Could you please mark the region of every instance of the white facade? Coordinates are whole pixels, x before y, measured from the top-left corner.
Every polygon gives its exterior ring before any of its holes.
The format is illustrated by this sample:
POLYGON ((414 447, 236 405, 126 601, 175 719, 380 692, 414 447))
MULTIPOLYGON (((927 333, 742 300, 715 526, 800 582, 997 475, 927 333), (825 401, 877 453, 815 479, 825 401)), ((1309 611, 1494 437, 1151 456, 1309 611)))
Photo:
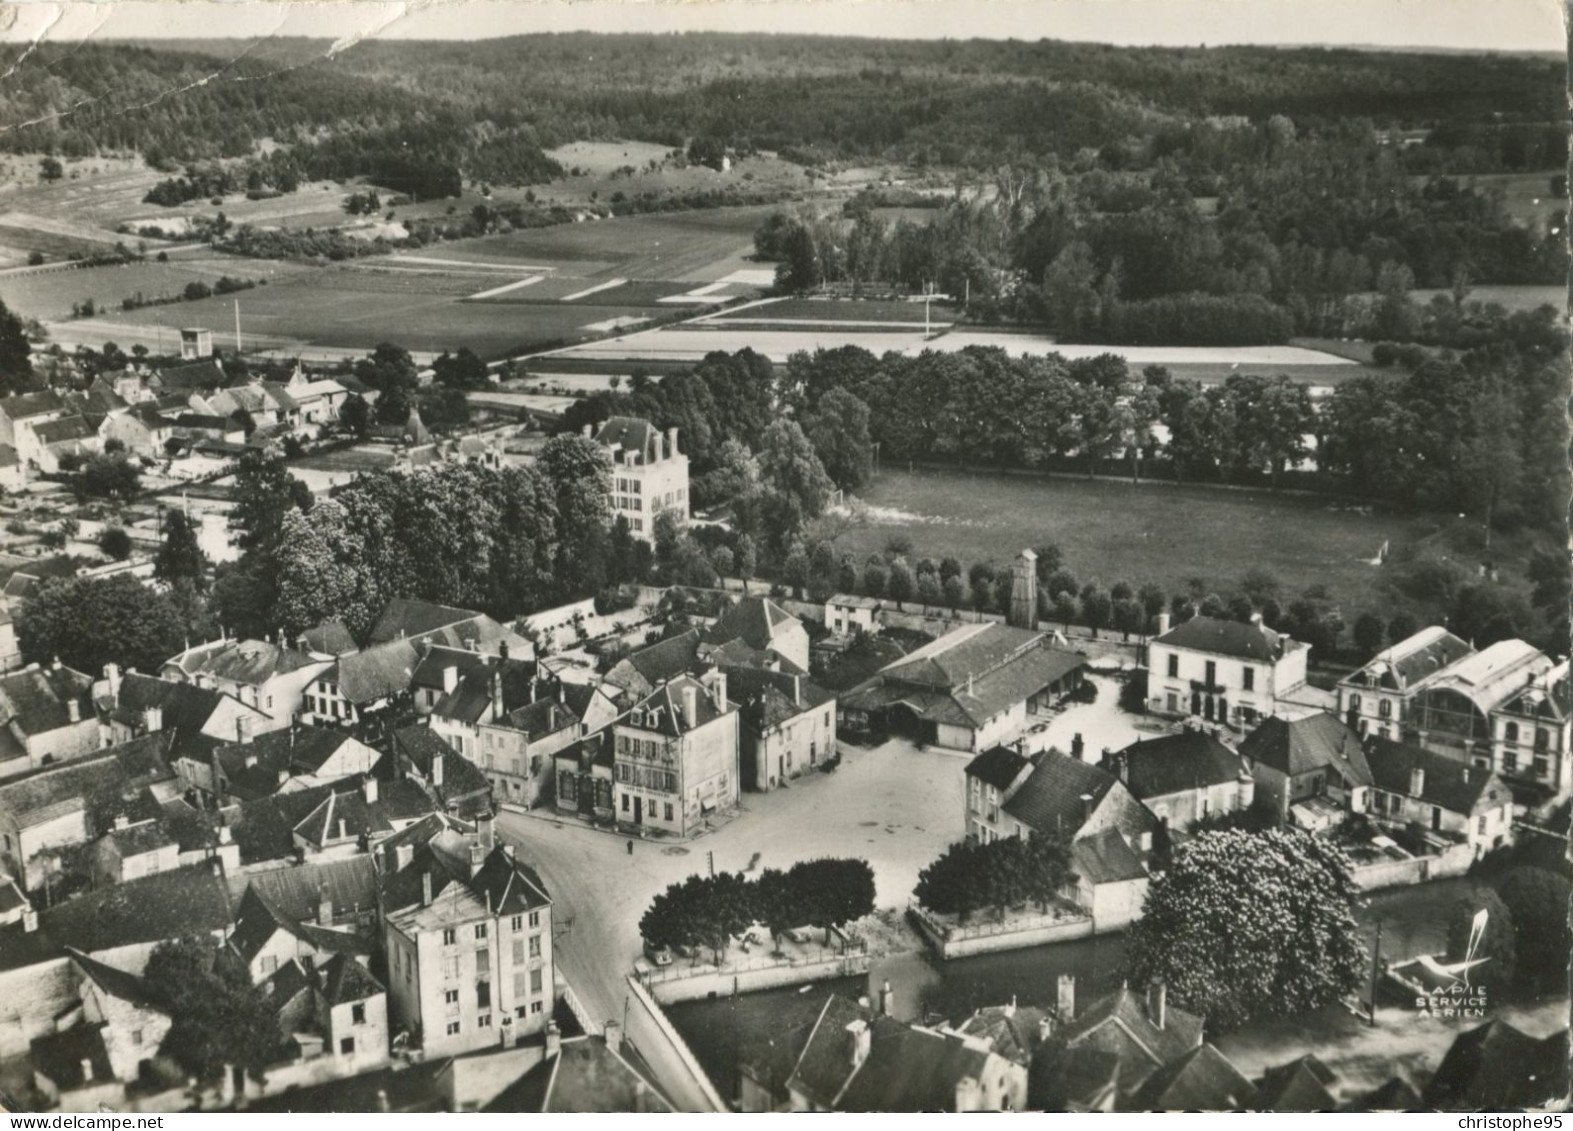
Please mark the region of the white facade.
POLYGON ((656 515, 669 510, 681 525, 689 522, 689 458, 678 450, 678 429, 668 429, 664 436, 644 421, 630 421, 625 418, 609 421, 597 438, 611 453, 613 484, 612 500, 615 514, 626 518, 633 536, 652 541, 656 515))
POLYGON ((1148 645, 1148 705, 1151 712, 1173 716, 1194 716, 1248 728, 1261 718, 1279 714, 1280 701, 1286 693, 1305 684, 1309 646, 1291 640, 1276 659, 1258 659, 1167 643, 1160 636, 1148 645))

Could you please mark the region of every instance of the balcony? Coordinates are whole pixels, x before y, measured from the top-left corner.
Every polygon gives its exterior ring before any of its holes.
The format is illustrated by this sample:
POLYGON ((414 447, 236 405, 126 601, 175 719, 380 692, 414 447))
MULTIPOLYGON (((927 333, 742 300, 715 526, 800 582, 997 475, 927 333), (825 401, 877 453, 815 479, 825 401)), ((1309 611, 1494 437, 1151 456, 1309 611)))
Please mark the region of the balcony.
POLYGON ((1215 681, 1199 680, 1189 680, 1189 685, 1192 691, 1216 695, 1226 693, 1229 689, 1215 681))

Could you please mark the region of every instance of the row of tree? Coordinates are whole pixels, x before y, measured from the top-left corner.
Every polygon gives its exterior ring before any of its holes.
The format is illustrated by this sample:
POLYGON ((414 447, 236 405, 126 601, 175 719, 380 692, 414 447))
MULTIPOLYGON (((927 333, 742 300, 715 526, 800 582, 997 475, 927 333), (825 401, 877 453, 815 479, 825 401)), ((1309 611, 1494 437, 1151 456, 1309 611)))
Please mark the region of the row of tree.
POLYGON ((921 905, 940 914, 955 914, 962 923, 979 910, 993 910, 1001 919, 1009 909, 1033 903, 1045 911, 1077 877, 1072 873, 1070 851, 1063 840, 1038 831, 1029 837, 1008 837, 985 843, 968 840, 953 844, 921 872, 914 894, 921 905))
POLYGON ((873 871, 865 860, 845 858, 824 858, 801 862, 784 871, 767 868, 753 881, 741 873, 719 873, 711 876, 693 875, 658 894, 640 919, 639 930, 650 947, 674 949, 709 948, 720 963, 732 939, 743 935, 754 923, 764 926, 776 940, 785 932, 806 926, 825 929, 827 946, 830 932, 873 912, 875 891, 873 871))

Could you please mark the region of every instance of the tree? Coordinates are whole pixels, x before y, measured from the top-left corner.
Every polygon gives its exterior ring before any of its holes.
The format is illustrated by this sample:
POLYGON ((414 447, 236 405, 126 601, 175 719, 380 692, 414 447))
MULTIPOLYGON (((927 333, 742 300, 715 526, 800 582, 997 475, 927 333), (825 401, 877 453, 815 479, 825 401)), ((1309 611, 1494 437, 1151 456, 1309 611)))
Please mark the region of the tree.
POLYGON ((1073 877, 1069 849, 1061 839, 1035 832, 1030 838, 1010 837, 983 844, 963 841, 953 845, 921 872, 914 894, 923 906, 941 914, 955 914, 964 922, 975 910, 992 909, 1002 917, 1009 908, 1035 902, 1044 911, 1073 877))
POLYGON ((56 158, 52 156, 44 156, 39 163, 41 179, 47 183, 51 183, 60 180, 64 175, 64 169, 62 163, 56 158))
POLYGON ((1109 593, 1096 583, 1089 583, 1083 590, 1081 597, 1081 611, 1083 621, 1091 630, 1095 639, 1100 629, 1108 627, 1111 622, 1113 607, 1109 593))
POLYGON ((1354 640, 1361 657, 1368 659, 1381 650, 1386 638, 1387 626, 1381 617, 1371 612, 1366 612, 1357 617, 1353 629, 1354 640))
POLYGON ((870 436, 870 408, 845 388, 832 389, 821 399, 816 410, 806 423, 805 431, 830 479, 843 491, 855 491, 867 482, 872 472, 872 442, 870 436))
POLYGON ((123 529, 119 527, 107 527, 101 533, 97 543, 100 550, 107 556, 120 561, 126 560, 130 555, 132 548, 132 543, 129 534, 123 529))
POLYGON ((30 389, 34 373, 30 347, 23 321, 0 301, 0 395, 9 395, 30 389))
POLYGON ((1558 872, 1536 867, 1519 867, 1508 873, 1498 887, 1498 893, 1510 916, 1513 927, 1516 960, 1521 980, 1530 985, 1565 984, 1570 940, 1568 921, 1570 881, 1558 872))
POLYGON ((743 583, 745 596, 747 592, 748 583, 757 570, 757 553, 754 541, 748 534, 742 534, 737 540, 734 558, 735 573, 743 583))
POLYGON ((243 551, 259 550, 270 551, 276 546, 285 515, 293 510, 309 510, 312 504, 311 492, 302 482, 291 475, 283 459, 249 451, 239 462, 232 491, 235 504, 230 513, 229 524, 236 545, 243 551))
POLYGON ((761 481, 768 488, 795 502, 805 518, 814 518, 823 512, 833 485, 811 443, 796 422, 779 417, 766 430, 759 456, 761 481))
POLYGON ((1447 961, 1463 962, 1469 954, 1477 915, 1483 911, 1487 916, 1484 933, 1476 944, 1472 958, 1486 960, 1482 966, 1470 968, 1469 980, 1472 984, 1483 985, 1505 991, 1512 986, 1517 967, 1515 928, 1511 912, 1498 894, 1490 888, 1482 888, 1458 899, 1448 920, 1447 961))
POLYGON ((263 986, 253 985, 246 967, 219 950, 211 938, 197 936, 160 943, 149 957, 142 976, 149 995, 166 1006, 173 1022, 160 1049, 205 1087, 218 1081, 227 1065, 243 1069, 254 1079, 261 1081, 265 1067, 279 1056, 281 1042, 277 1012, 263 986))
POLYGON ((873 598, 880 598, 886 596, 889 578, 889 572, 882 560, 872 559, 865 564, 863 572, 863 587, 866 595, 873 598))
POLYGON ((140 483, 140 468, 122 454, 104 455, 91 455, 73 478, 73 487, 79 496, 127 500, 136 494, 140 483))
POLYGON ((154 559, 154 577, 168 585, 179 581, 188 581, 198 589, 204 588, 209 562, 199 543, 196 532, 183 510, 169 510, 164 517, 164 540, 154 559))
POLYGON ((1388 638, 1396 643, 1404 641, 1419 631, 1419 623, 1412 615, 1406 612, 1395 613, 1389 621, 1387 627, 1388 638))
POLYGON ((1053 601, 1054 619, 1058 620, 1067 632, 1078 615, 1078 607, 1076 599, 1071 591, 1061 591, 1054 596, 1053 601))
POLYGON ((1122 638, 1128 640, 1131 634, 1143 634, 1146 618, 1142 605, 1134 599, 1128 598, 1114 602, 1112 612, 1113 627, 1122 633, 1122 638))
POLYGON ((579 596, 600 590, 607 581, 610 547, 607 529, 612 516, 612 465, 606 448, 583 435, 560 434, 551 438, 541 449, 535 467, 545 478, 555 503, 557 544, 554 572, 563 597, 579 596))
POLYGON ((362 440, 369 434, 372 422, 372 410, 367 401, 357 393, 351 393, 340 406, 338 418, 341 425, 362 440))
POLYGON ((485 363, 467 347, 460 349, 456 355, 450 355, 446 352, 435 359, 432 365, 435 384, 461 391, 473 391, 483 389, 489 384, 489 372, 485 363))
POLYGON ((1126 936, 1127 975, 1138 986, 1160 977, 1177 1003, 1204 1017, 1212 1031, 1228 1031, 1254 1018, 1299 1016, 1332 1003, 1360 987, 1366 970, 1355 912, 1360 897, 1344 853, 1330 842, 1295 830, 1278 829, 1258 834, 1238 831, 1207 832, 1174 849, 1171 865, 1150 883, 1142 914, 1126 936))
POLYGON ((910 567, 904 559, 898 558, 890 564, 887 590, 890 597, 896 602, 898 610, 901 608, 902 602, 911 598, 914 588, 914 578, 910 567))
POLYGON ((875 879, 871 868, 865 860, 850 858, 824 858, 797 863, 788 871, 787 878, 792 900, 801 908, 800 924, 825 929, 828 946, 830 929, 839 929, 847 923, 873 913, 875 906, 875 879))
POLYGON ((944 601, 944 592, 936 572, 925 572, 917 576, 916 593, 916 598, 922 604, 929 607, 941 606, 944 601))
POLYGON ((131 575, 123 573, 107 577, 82 577, 48 581, 15 615, 19 644, 26 660, 46 664, 55 659, 80 671, 96 675, 107 662, 144 671, 157 671, 166 658, 181 650, 188 627, 170 596, 153 591, 131 575))

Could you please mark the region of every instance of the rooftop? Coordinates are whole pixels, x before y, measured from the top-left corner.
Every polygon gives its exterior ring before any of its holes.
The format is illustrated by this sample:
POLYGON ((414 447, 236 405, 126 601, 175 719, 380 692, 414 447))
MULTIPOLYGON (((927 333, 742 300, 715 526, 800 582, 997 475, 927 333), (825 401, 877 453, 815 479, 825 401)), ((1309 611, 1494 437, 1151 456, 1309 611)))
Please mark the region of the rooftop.
POLYGON ((1267 627, 1259 621, 1245 622, 1207 617, 1198 615, 1154 639, 1154 643, 1192 650, 1263 662, 1277 661, 1288 651, 1308 646, 1302 642, 1298 642, 1267 627))
POLYGON ((703 634, 704 641, 718 644, 740 639, 756 649, 767 649, 780 637, 794 628, 801 628, 801 622, 772 600, 762 596, 749 596, 741 599, 724 612, 703 634))
POLYGON ((1200 730, 1186 730, 1176 734, 1140 739, 1112 756, 1121 778, 1136 797, 1145 800, 1236 781, 1249 773, 1241 757, 1208 732, 1200 730))
POLYGON ((1480 808, 1491 808, 1511 803, 1511 791, 1493 772, 1441 753, 1371 735, 1366 741, 1365 752, 1375 788, 1388 793, 1417 798, 1423 802, 1456 813, 1470 815, 1480 808), (1412 793, 1415 769, 1424 772, 1419 795, 1412 793))
POLYGON ((70 704, 75 702, 78 722, 93 720, 93 705, 91 699, 92 678, 69 667, 31 667, 0 678, 0 706, 5 712, 5 722, 13 722, 29 737, 73 725, 70 704))
POLYGON ((1502 1020, 1493 1020, 1456 1037, 1424 1093, 1425 1105, 1448 1109, 1505 1110, 1542 1107, 1566 1097, 1569 1085, 1568 1029, 1539 1041, 1502 1020))
POLYGON ((165 665, 177 668, 188 676, 204 674, 226 682, 260 686, 276 676, 293 672, 320 662, 301 652, 269 641, 252 639, 244 640, 224 639, 197 646, 170 659, 165 665))
POLYGON ((1027 758, 1013 749, 1003 746, 995 746, 974 757, 967 765, 964 772, 967 776, 976 778, 1002 792, 1015 782, 1020 773, 1031 765, 1027 758))
POLYGON ((1472 653, 1473 649, 1468 643, 1439 626, 1430 626, 1380 652, 1361 668, 1341 682, 1400 691, 1410 691, 1420 683, 1472 653))
POLYGON ((1194 1049, 1177 1060, 1153 1073, 1134 1095, 1129 1106, 1137 1110, 1160 1111, 1229 1111, 1258 1106, 1256 1088, 1229 1059, 1209 1043, 1194 1049))
POLYGON ((364 651, 343 656, 321 677, 336 684, 341 695, 352 704, 362 705, 401 694, 409 689, 417 659, 416 648, 409 640, 396 639, 371 646, 364 651))
POLYGON ((1240 744, 1240 754, 1252 763, 1261 763, 1290 777, 1333 767, 1352 785, 1371 785, 1371 773, 1359 736, 1342 720, 1331 714, 1321 712, 1292 720, 1276 717, 1265 718, 1240 744))
POLYGON ((1484 713, 1490 712, 1555 666, 1550 658, 1523 640, 1512 639, 1497 642, 1484 650, 1464 657, 1426 682, 1425 693, 1446 689, 1465 695, 1484 713))
POLYGON ((684 675, 659 686, 619 721, 623 725, 642 730, 653 731, 669 737, 677 737, 704 726, 720 717, 724 712, 717 707, 708 689, 694 677, 684 675), (684 711, 686 694, 692 691, 696 716, 691 721, 684 711))

